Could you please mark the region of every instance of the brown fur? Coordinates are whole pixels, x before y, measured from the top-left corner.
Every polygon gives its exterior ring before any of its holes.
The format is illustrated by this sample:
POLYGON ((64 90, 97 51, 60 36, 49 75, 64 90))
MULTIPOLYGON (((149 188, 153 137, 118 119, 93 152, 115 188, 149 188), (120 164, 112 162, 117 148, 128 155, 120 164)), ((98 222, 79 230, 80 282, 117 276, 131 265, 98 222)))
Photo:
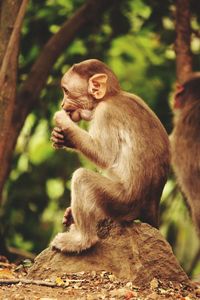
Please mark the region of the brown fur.
POLYGON ((110 95, 114 95, 120 90, 120 86, 116 76, 115 75, 107 66, 107 65, 102 62, 99 63, 99 61, 94 59, 90 59, 92 60, 87 60, 73 66, 70 71, 79 75, 87 80, 89 80, 89 78, 95 74, 100 73, 104 73, 108 75, 107 90, 107 96, 110 95))
MULTIPOLYGON (((72 142, 74 148, 104 170, 104 174, 102 174, 81 168, 74 172, 72 179, 72 198, 71 207, 74 220, 69 232, 57 235, 51 246, 64 252, 81 251, 93 245, 98 239, 96 233, 96 225, 99 220, 108 217, 121 221, 131 221, 138 218, 156 227, 158 226, 159 203, 163 188, 167 178, 169 162, 169 152, 168 137, 163 127, 157 117, 139 97, 124 92, 119 89, 119 84, 115 84, 114 93, 107 93, 99 100, 95 99, 97 83, 88 98, 90 103, 89 107, 93 112, 88 133, 80 128, 69 118, 65 112, 58 112, 55 117, 56 125, 62 129, 65 137, 72 142)), ((71 80, 73 77, 72 70, 80 74, 84 69, 85 74, 94 66, 94 72, 104 73, 108 75, 107 85, 112 86, 112 79, 116 80, 115 75, 110 76, 111 70, 107 71, 104 64, 96 60, 90 60, 76 65, 70 71, 71 80)), ((53 144, 59 144, 54 135, 53 144)), ((90 77, 94 74, 90 72, 90 77)))
POLYGON ((192 218, 200 234, 200 75, 195 75, 183 84, 184 91, 178 96, 181 104, 180 108, 174 119, 174 128, 170 138, 171 144, 171 149, 172 165, 180 187, 185 196, 191 211, 192 218))

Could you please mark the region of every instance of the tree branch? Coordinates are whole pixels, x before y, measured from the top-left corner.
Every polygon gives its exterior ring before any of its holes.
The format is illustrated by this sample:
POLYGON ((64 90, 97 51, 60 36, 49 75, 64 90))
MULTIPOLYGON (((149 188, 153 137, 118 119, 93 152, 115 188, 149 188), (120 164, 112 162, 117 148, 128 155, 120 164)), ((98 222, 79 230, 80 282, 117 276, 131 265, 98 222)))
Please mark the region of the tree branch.
MULTIPOLYGON (((11 156, 7 145, 9 142, 8 136, 10 137, 12 118, 14 111, 15 102, 16 98, 16 81, 17 75, 18 55, 20 31, 26 7, 28 0, 19 1, 3 1, 5 6, 4 9, 4 16, 2 16, 1 21, 5 23, 3 28, 1 31, 1 44, 0 48, 1 52, 0 54, 1 58, 0 85, 0 159, 1 163, 0 174, 0 203, 2 199, 1 194, 4 183, 8 173, 9 164, 11 156)), ((3 3, 1 7, 2 9, 3 3)))
POLYGON ((10 63, 10 60, 13 54, 13 51, 16 51, 15 47, 18 42, 20 34, 22 24, 26 10, 26 7, 28 3, 28 0, 23 0, 23 1, 20 7, 19 12, 17 16, 11 36, 6 50, 0 71, 0 90, 4 82, 6 74, 7 71, 10 63))
POLYGON ((62 287, 68 286, 69 283, 85 282, 85 280, 67 279, 65 284, 64 280, 63 282, 64 283, 59 285, 59 284, 55 282, 40 280, 29 279, 23 278, 19 278, 21 279, 0 279, 0 286, 3 285, 9 285, 21 283, 22 284, 31 284, 44 286, 53 287, 64 286, 62 287))
POLYGON ((176 62, 177 81, 182 82, 192 73, 192 55, 190 47, 191 41, 191 37, 190 16, 190 0, 176 0, 176 38, 175 42, 176 62))

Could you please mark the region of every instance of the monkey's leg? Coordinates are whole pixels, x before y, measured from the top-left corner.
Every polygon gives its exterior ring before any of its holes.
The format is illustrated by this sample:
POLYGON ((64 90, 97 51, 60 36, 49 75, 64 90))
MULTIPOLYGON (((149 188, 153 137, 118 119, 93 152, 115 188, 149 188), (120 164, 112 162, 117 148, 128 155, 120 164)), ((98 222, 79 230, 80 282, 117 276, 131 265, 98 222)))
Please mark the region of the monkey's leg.
POLYGON ((140 220, 145 223, 147 223, 156 228, 159 228, 159 201, 160 199, 156 200, 154 200, 154 202, 145 209, 142 210, 140 216, 140 220))
POLYGON ((154 183, 152 182, 150 187, 146 196, 145 202, 142 206, 142 207, 139 218, 141 221, 147 223, 156 228, 159 228, 159 217, 160 213, 159 208, 160 201, 162 194, 163 189, 167 179, 164 171, 164 177, 161 173, 159 182, 154 183))
POLYGON ((57 249, 63 252, 80 252, 91 247, 93 245, 98 241, 96 230, 96 226, 98 221, 106 217, 103 207, 104 203, 108 200, 109 194, 112 195, 112 199, 116 197, 117 198, 116 192, 119 191, 119 184, 116 183, 105 177, 104 177, 97 173, 82 168, 75 171, 72 180, 72 198, 71 205, 72 213, 74 220, 74 224, 71 225, 69 232, 61 233, 58 234, 51 243, 52 247, 57 249))

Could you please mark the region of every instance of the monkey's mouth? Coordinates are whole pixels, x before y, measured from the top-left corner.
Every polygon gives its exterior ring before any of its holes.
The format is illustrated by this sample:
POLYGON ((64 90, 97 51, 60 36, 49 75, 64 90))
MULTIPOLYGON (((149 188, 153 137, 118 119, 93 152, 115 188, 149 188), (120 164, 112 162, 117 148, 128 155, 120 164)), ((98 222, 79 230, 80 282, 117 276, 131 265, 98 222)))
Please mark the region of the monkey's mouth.
POLYGON ((75 109, 69 109, 65 110, 68 115, 70 115, 74 114, 74 113, 79 111, 79 109, 77 108, 73 108, 75 109))
POLYGON ((73 113, 78 110, 78 108, 77 108, 73 107, 75 108, 71 108, 63 109, 68 115, 74 114, 73 113))
POLYGON ((69 110, 71 111, 67 111, 67 114, 71 116, 78 110, 69 110))
POLYGON ((64 109, 67 114, 73 113, 76 109, 64 109))

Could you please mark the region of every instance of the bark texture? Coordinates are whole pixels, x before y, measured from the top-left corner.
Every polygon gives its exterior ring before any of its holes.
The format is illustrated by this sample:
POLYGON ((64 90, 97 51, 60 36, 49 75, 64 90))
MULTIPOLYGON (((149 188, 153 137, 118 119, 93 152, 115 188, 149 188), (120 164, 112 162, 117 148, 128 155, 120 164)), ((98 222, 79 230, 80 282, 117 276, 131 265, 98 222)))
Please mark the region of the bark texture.
POLYGON ((176 38, 175 42, 176 62, 176 68, 177 78, 178 82, 182 83, 192 72, 192 55, 190 47, 191 45, 191 30, 190 21, 191 23, 190 14, 190 0, 176 0, 176 38))
POLYGON ((161 235, 158 230, 147 224, 141 223, 136 223, 127 227, 122 227, 115 223, 111 222, 106 225, 104 224, 99 230, 100 240, 96 246, 89 250, 78 255, 74 254, 68 255, 57 252, 50 249, 46 249, 37 257, 33 266, 30 270, 28 276, 29 278, 46 279, 54 279, 67 273, 85 271, 96 271, 103 270, 111 272, 118 278, 132 280, 137 286, 143 286, 150 283, 153 278, 170 281, 188 283, 189 279, 180 266, 173 254, 170 246, 161 235))
POLYGON ((1 12, 0 15, 0 64, 1 65, 0 72, 0 160, 1 164, 0 173, 0 194, 7 175, 7 171, 10 163, 9 158, 9 154, 7 150, 7 144, 10 132, 14 128, 11 128, 11 121, 14 110, 14 108, 16 97, 16 90, 17 68, 18 61, 19 39, 19 34, 21 23, 17 31, 16 28, 16 16, 18 16, 19 11, 22 1, 15 1, 9 0, 7 1, 2 1, 0 5, 1 12), (13 35, 13 31, 16 33, 13 35), (14 38, 14 44, 12 41, 14 38))

